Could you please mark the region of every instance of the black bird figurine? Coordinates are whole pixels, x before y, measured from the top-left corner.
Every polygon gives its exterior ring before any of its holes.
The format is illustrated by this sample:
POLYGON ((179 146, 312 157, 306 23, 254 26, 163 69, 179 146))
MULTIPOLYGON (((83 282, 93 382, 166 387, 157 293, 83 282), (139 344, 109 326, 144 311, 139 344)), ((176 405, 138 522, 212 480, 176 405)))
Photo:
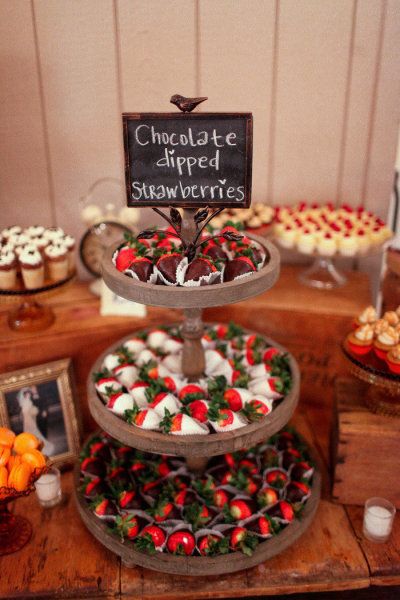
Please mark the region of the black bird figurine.
POLYGON ((178 107, 183 113, 190 112, 198 105, 208 99, 207 97, 189 98, 184 97, 178 94, 176 94, 171 97, 170 102, 178 107))

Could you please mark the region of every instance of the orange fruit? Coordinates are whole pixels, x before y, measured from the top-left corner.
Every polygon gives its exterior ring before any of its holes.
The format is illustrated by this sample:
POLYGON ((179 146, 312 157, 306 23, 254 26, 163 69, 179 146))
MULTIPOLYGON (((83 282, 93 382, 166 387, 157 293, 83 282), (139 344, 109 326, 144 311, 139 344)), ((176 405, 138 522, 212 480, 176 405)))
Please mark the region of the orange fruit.
POLYGON ((11 455, 8 461, 7 466, 8 472, 10 473, 13 467, 16 465, 21 463, 21 457, 16 455, 11 455))
POLYGON ((16 436, 13 447, 14 451, 18 454, 21 455, 28 451, 32 449, 36 449, 39 447, 40 443, 36 436, 32 434, 27 432, 23 432, 16 436))
POLYGON ((32 449, 24 453, 21 457, 22 463, 26 463, 30 465, 34 469, 38 468, 39 469, 45 467, 46 463, 46 460, 44 456, 40 451, 36 449, 32 449))
POLYGON ((0 427, 0 445, 6 446, 10 448, 12 447, 15 439, 15 433, 11 430, 5 427, 0 427))
POLYGON ((21 463, 14 466, 11 471, 8 478, 8 483, 9 487, 13 487, 17 491, 24 491, 28 486, 31 477, 32 471, 31 467, 26 463, 21 463))
POLYGON ((0 488, 3 487, 7 486, 8 478, 8 474, 7 470, 5 466, 1 466, 0 469, 0 488))
POLYGON ((0 446, 0 466, 5 466, 7 463, 10 457, 11 453, 10 448, 6 446, 0 446))

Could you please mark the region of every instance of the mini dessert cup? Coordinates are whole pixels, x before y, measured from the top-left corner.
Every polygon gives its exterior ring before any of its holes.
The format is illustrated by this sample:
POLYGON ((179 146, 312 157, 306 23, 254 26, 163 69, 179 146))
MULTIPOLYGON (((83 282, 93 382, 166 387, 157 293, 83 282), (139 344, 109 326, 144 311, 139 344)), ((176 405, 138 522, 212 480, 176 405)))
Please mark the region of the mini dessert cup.
POLYGON ((29 249, 21 253, 19 257, 19 262, 21 267, 21 271, 24 284, 27 289, 33 289, 42 287, 44 282, 44 264, 41 255, 37 250, 29 249))
POLYGON ((354 332, 349 333, 347 337, 347 343, 350 349, 354 354, 361 355, 367 354, 371 351, 373 344, 373 330, 371 326, 367 324, 360 327, 354 332))
POLYGON ((396 374, 400 374, 400 345, 397 345, 389 351, 386 356, 386 361, 390 371, 396 374))
POLYGON ((9 252, 0 255, 0 289, 7 290, 13 289, 16 285, 17 267, 17 261, 14 252, 9 252))
POLYGON ((54 281, 58 281, 66 278, 68 274, 69 263, 68 258, 68 249, 62 244, 51 244, 45 248, 44 252, 49 275, 50 279, 54 281))
POLYGON ((377 338, 374 341, 374 350, 376 355, 382 360, 386 361, 387 353, 395 347, 399 341, 399 335, 393 327, 388 326, 387 329, 378 334, 377 338))

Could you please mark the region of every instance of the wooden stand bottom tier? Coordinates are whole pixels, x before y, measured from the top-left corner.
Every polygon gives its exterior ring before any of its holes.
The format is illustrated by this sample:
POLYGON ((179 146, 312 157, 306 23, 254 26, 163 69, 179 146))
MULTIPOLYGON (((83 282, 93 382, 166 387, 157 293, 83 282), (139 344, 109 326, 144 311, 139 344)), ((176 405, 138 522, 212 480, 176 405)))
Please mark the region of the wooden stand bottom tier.
POLYGON ((400 469, 400 453, 399 418, 371 413, 366 404, 366 399, 370 386, 353 378, 341 378, 336 381, 335 418, 331 440, 332 462, 334 472, 332 493, 334 500, 343 504, 363 505, 368 498, 379 496, 386 498, 400 509, 400 479, 396 476, 400 469))
POLYGON ((260 543, 250 557, 239 551, 212 557, 208 556, 182 556, 161 552, 152 555, 136 550, 133 543, 125 538, 123 542, 109 527, 105 522, 96 517, 80 490, 80 464, 76 465, 74 479, 74 493, 76 505, 81 518, 87 528, 98 541, 115 554, 119 556, 126 567, 131 568, 138 566, 161 572, 180 575, 201 576, 216 575, 236 572, 253 567, 265 561, 282 552, 296 541, 308 528, 313 520, 319 504, 321 492, 321 474, 319 468, 319 461, 314 451, 308 447, 308 452, 314 466, 314 471, 311 486, 311 493, 302 511, 301 515, 274 536, 260 543))

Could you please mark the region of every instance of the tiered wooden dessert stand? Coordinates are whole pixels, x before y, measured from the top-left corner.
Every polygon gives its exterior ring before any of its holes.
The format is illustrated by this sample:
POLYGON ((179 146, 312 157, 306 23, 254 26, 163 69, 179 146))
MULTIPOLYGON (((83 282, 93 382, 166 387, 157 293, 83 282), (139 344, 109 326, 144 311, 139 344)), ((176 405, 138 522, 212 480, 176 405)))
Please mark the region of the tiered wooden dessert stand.
MULTIPOLYGON (((118 271, 112 263, 112 256, 118 246, 111 247, 105 254, 103 261, 103 278, 109 288, 123 298, 143 304, 183 309, 185 317, 181 330, 184 341, 182 363, 183 374, 191 381, 195 381, 203 374, 205 366, 204 352, 201 341, 204 328, 201 316, 202 308, 239 302, 268 290, 275 284, 279 274, 279 253, 272 243, 255 236, 249 236, 265 248, 267 255, 266 264, 257 272, 248 277, 225 283, 193 288, 161 286, 134 281, 118 271)), ((297 362, 291 356, 292 388, 280 404, 266 417, 257 422, 231 432, 206 435, 174 436, 144 430, 130 425, 106 409, 96 392, 91 374, 98 371, 105 355, 121 344, 126 338, 112 346, 97 360, 88 379, 88 398, 91 414, 102 429, 121 442, 134 448, 159 454, 168 454, 185 457, 190 470, 200 472, 204 469, 208 457, 251 447, 279 431, 289 420, 298 402, 300 378, 297 362)), ((123 543, 108 530, 106 526, 95 517, 83 498, 77 493, 78 509, 86 526, 99 541, 121 557, 124 564, 131 567, 137 565, 164 572, 187 575, 203 575, 233 572, 253 566, 277 554, 295 541, 309 526, 317 509, 320 493, 320 474, 316 468, 313 480, 311 497, 307 503, 300 519, 292 523, 277 536, 259 544, 253 555, 249 557, 241 553, 210 557, 191 556, 185 557, 161 553, 152 556, 136 551, 130 542, 123 543)), ((273 341, 266 341, 285 350, 273 341)), ((79 471, 77 470, 77 489, 79 481, 79 471)))

